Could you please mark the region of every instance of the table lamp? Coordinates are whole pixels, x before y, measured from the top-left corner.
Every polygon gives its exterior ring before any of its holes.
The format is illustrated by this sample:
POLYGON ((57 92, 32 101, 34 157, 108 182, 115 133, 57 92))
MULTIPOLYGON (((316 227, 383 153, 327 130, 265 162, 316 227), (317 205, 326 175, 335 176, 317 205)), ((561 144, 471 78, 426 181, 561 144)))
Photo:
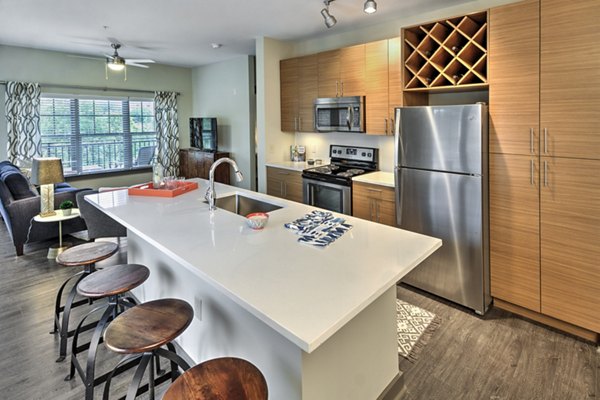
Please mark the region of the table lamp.
POLYGON ((57 183, 64 182, 64 179, 62 163, 60 158, 33 158, 31 182, 36 185, 40 185, 41 209, 40 216, 45 217, 55 215, 54 206, 54 184, 57 183))

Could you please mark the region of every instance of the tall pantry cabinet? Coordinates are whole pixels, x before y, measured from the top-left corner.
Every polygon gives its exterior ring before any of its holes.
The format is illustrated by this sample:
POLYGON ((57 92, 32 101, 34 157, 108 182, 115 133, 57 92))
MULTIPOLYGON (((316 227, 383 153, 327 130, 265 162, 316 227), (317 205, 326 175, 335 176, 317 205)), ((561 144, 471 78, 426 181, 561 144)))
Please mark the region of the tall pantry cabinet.
POLYGON ((600 32, 596 27, 600 12, 597 0, 530 0, 493 9, 490 13, 490 251, 492 297, 593 332, 600 332, 600 32))

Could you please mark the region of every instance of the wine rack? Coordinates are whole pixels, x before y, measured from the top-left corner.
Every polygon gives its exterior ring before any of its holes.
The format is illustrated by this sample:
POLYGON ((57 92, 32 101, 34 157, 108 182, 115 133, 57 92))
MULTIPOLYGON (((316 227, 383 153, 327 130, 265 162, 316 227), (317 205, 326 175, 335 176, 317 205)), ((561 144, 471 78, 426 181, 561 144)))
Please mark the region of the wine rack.
POLYGON ((402 30, 404 46, 403 52, 404 78, 404 90, 412 91, 447 90, 487 87, 487 27, 487 12, 473 14, 447 19, 408 28, 402 30))

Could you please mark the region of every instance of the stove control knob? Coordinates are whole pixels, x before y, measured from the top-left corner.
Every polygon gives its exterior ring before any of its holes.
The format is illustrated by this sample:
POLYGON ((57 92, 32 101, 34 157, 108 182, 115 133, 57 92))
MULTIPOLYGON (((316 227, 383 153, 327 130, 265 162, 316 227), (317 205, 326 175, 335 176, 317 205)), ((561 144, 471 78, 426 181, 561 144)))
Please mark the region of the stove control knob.
POLYGON ((370 153, 367 154, 369 158, 370 157, 373 155, 370 153))
POLYGON ((364 152, 362 152, 362 157, 365 157, 366 155, 366 153, 364 152))

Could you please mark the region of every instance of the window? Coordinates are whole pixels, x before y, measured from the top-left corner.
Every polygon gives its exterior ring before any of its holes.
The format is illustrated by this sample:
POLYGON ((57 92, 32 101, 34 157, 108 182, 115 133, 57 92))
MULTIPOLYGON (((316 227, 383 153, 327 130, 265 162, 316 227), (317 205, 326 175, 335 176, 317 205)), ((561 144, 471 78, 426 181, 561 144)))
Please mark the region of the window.
POLYGON ((44 95, 41 99, 40 122, 42 150, 42 156, 61 158, 66 176, 105 172, 117 170, 128 170, 147 167, 152 161, 156 144, 156 137, 154 123, 154 101, 146 99, 126 99, 75 97, 64 97, 44 95))

